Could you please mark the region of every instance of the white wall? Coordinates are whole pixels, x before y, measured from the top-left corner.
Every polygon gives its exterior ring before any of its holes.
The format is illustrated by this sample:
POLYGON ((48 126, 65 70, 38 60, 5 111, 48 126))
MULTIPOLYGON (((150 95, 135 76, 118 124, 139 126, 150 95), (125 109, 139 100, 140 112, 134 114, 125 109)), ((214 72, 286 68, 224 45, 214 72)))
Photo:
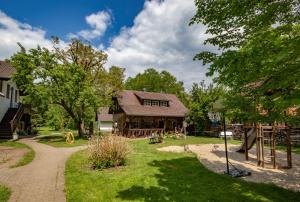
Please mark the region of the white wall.
POLYGON ((98 124, 98 129, 101 131, 107 131, 111 132, 113 128, 113 122, 103 122, 99 121, 98 124))
POLYGON ((15 83, 11 80, 7 81, 3 81, 2 88, 2 92, 0 92, 0 123, 1 121, 8 109, 9 107, 10 109, 10 103, 11 93, 13 93, 13 98, 12 96, 13 102, 13 107, 17 108, 18 104, 19 100, 20 102, 19 91, 15 83), (10 91, 10 93, 9 98, 6 98, 7 88, 7 84, 9 84, 11 89, 12 86, 13 88, 13 92, 10 91), (17 90, 17 102, 15 102, 15 90, 17 90))
POLYGON ((0 94, 0 123, 3 118, 7 110, 10 106, 10 102, 8 98, 7 100, 4 96, 3 98, 0 94))

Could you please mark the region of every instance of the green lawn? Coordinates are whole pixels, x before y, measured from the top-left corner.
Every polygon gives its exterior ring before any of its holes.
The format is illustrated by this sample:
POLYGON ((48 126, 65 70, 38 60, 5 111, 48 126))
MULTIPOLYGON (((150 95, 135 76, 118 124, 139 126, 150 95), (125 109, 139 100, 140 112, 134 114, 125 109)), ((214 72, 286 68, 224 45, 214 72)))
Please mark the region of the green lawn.
MULTIPOLYGON (((300 154, 300 146, 294 145, 292 145, 292 152, 295 153, 300 154)), ((283 151, 286 151, 286 146, 284 145, 276 145, 276 149, 283 151)))
MULTIPOLYGON (((179 145, 181 146, 189 144, 222 144, 224 143, 224 139, 218 138, 209 137, 201 136, 187 136, 187 138, 185 139, 181 139, 167 138, 165 142, 159 145, 161 147, 173 145, 179 145)), ((228 139, 228 143, 233 144, 239 144, 243 143, 241 141, 228 139)))
POLYGON ((193 137, 188 137, 187 140, 176 140, 168 139, 162 144, 148 144, 148 140, 138 140, 129 142, 133 149, 125 167, 113 168, 100 171, 95 171, 90 169, 87 163, 87 155, 85 151, 78 152, 71 156, 66 165, 65 177, 66 179, 66 192, 68 201, 299 201, 300 193, 295 192, 283 189, 270 184, 260 184, 252 183, 211 172, 201 165, 195 156, 190 153, 179 154, 166 152, 160 152, 155 149, 158 147, 172 145, 183 145, 189 143, 197 144, 208 143, 220 143, 224 141, 215 138, 193 137))
POLYGON ((0 202, 4 202, 8 201, 9 197, 11 193, 11 191, 9 190, 10 189, 2 185, 0 185, 0 202))
POLYGON ((89 141, 85 138, 79 138, 77 134, 78 134, 77 131, 72 131, 72 132, 74 135, 75 139, 75 143, 73 144, 68 144, 66 143, 65 132, 63 131, 56 131, 50 128, 46 127, 40 127, 42 128, 38 128, 38 138, 40 143, 42 143, 50 145, 54 147, 70 147, 79 146, 87 144, 87 141, 89 141))
POLYGON ((16 167, 23 166, 30 163, 34 159, 35 155, 35 153, 33 149, 27 145, 24 144, 16 141, 0 141, 0 146, 5 146, 19 148, 26 148, 30 150, 14 165, 10 167, 16 167))

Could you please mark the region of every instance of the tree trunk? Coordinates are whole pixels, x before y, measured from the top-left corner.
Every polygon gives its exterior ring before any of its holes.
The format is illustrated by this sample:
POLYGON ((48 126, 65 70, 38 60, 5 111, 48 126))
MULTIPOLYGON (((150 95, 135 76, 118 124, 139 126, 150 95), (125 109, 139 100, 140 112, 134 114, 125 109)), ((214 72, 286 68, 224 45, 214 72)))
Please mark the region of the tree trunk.
POLYGON ((78 135, 80 138, 83 137, 84 133, 84 124, 82 120, 80 120, 77 122, 78 134, 78 135))
POLYGON ((89 136, 95 135, 94 134, 94 123, 91 121, 89 125, 89 136))

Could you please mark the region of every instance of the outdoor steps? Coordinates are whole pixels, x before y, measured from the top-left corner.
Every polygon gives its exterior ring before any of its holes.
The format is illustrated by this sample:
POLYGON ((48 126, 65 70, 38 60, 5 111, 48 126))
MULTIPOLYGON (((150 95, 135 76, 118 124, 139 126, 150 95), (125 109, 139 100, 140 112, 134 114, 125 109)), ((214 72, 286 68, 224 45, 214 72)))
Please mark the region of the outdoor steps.
POLYGON ((12 137, 12 135, 10 121, 13 120, 14 117, 18 110, 17 108, 9 108, 3 118, 0 124, 0 139, 11 139, 12 137))

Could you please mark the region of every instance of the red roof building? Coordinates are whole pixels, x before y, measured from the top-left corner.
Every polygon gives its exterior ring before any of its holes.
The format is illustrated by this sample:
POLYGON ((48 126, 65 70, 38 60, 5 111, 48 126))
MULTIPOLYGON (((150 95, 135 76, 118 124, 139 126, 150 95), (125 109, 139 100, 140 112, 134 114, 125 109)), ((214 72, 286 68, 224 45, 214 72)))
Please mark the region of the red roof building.
POLYGON ((128 90, 124 90, 117 95, 114 99, 113 116, 114 122, 116 123, 118 131, 124 135, 131 136, 132 132, 135 136, 145 135, 145 131, 149 131, 154 130, 167 132, 170 131, 174 131, 179 129, 183 127, 183 122, 187 114, 188 110, 178 98, 173 94, 158 93, 128 90), (135 135, 136 133, 139 135, 135 135))

